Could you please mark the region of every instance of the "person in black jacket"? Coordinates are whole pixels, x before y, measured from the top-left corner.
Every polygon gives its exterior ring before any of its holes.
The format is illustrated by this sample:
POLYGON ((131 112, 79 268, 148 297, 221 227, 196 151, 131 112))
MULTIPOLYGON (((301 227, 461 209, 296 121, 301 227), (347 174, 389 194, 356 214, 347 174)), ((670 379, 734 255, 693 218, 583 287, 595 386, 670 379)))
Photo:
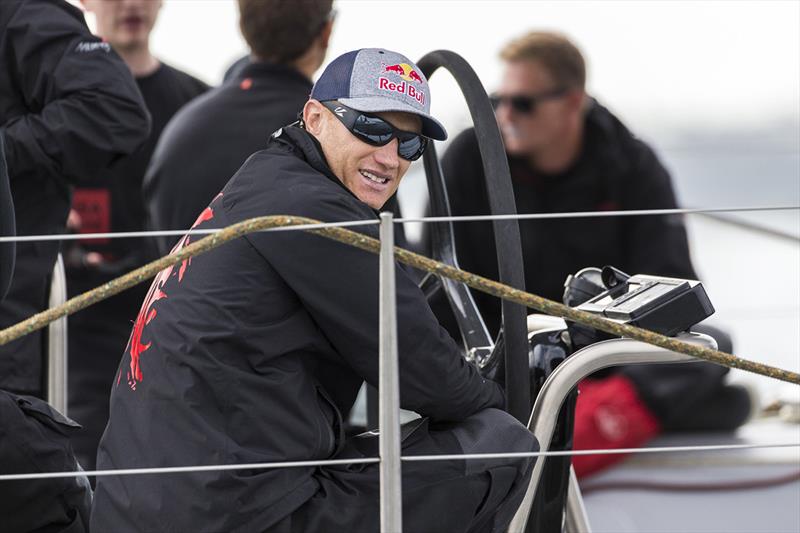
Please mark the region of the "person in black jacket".
MULTIPOLYGON (((518 213, 544 213, 677 208, 670 176, 650 146, 633 135, 620 120, 598 102, 585 94, 585 66, 579 50, 563 36, 542 32, 534 32, 508 44, 501 54, 505 66, 499 90, 491 96, 509 161, 518 213)), ((679 216, 627 216, 623 217, 571 218, 519 222, 525 263, 525 283, 528 291, 560 302, 566 277, 584 267, 610 264, 629 273, 646 273, 697 279, 690 257, 685 228, 679 216)), ((489 210, 475 130, 467 130, 455 138, 441 161, 453 215, 487 214, 489 210)), ((498 279, 491 222, 456 223, 454 230, 459 261, 464 269, 498 279)), ((500 307, 498 299, 479 293, 474 294, 490 330, 496 332, 500 323, 500 307)))
MULTIPOLYGON (((296 232, 255 232, 160 273, 150 288, 113 385, 110 419, 98 452, 99 469, 375 457, 378 451, 374 433, 343 439, 341 412, 349 410, 363 381, 378 384, 378 261, 375 255, 312 234, 296 232)), ((222 228, 255 216, 289 214, 331 222, 374 219, 398 186, 411 161, 420 157, 430 139, 445 139, 445 130, 430 114, 430 91, 422 72, 405 56, 383 49, 361 49, 340 56, 325 69, 303 110, 302 121, 277 131, 265 149, 253 154, 197 219, 194 228, 222 228)), ((99 479, 90 523, 95 531, 378 531, 378 465, 353 465, 224 471, 161 476, 112 476, 99 479)), ((435 319, 422 293, 405 269, 396 268, 400 404, 423 415, 403 430, 403 454, 528 452, 538 448, 534 436, 504 410, 504 392, 498 384, 481 376, 435 319)), ((403 465, 404 528, 410 532, 502 531, 523 496, 533 460, 517 459, 407 463, 403 465)), ((176 245, 177 249, 196 239, 190 232, 176 245)), ((363 226, 363 233, 377 237, 376 226, 363 226)))
MULTIPOLYGON (((48 0, 0 1, 0 147, 0 167, 6 163, 17 229, 21 235, 61 233, 65 230, 72 186, 97 176, 102 169, 135 149, 146 138, 150 122, 139 93, 126 66, 108 45, 91 35, 79 10, 65 2, 48 0)), ((80 426, 34 396, 42 393, 43 335, 35 333, 0 348, 0 389, 9 389, 23 394, 0 390, 0 473, 26 473, 79 470, 69 439, 80 426)), ((9 533, 37 531, 80 533, 87 532, 92 490, 84 477, 0 482, 0 529, 9 533)), ((16 268, 7 299, 0 303, 0 328, 7 327, 47 307, 48 283, 58 251, 58 242, 19 243, 16 250, 16 268)), ((1 192, 3 225, 8 225, 5 192, 1 192)), ((4 188, 5 174, 0 168, 0 189, 4 188)), ((3 278, 8 257, 1 257, 3 278)))
MULTIPOLYGON (((499 90, 491 98, 508 157, 518 213, 550 213, 677 208, 669 174, 651 147, 631 133, 619 119, 585 92, 586 73, 583 56, 575 45, 562 35, 546 32, 532 32, 508 43, 500 53, 505 65, 499 90)), ((587 385, 577 404, 575 431, 575 448, 628 447, 639 445, 666 429, 731 429, 742 423, 750 411, 746 391, 723 386, 726 368, 706 363, 691 365, 631 366, 612 378, 587 385), (614 412, 614 419, 600 420, 614 412)), ((560 302, 567 276, 587 267, 613 266, 631 274, 642 273, 697 280, 690 256, 685 227, 679 215, 661 215, 525 220, 519 221, 525 268, 525 286, 528 291, 560 302)), ((452 215, 482 215, 490 213, 475 130, 467 130, 454 139, 442 158, 452 215)), ((462 268, 495 280, 499 277, 491 222, 463 222, 454 224, 457 257, 462 268)), ((483 293, 473 293, 490 331, 496 333, 500 324, 500 300, 483 293)), ((621 455, 579 456, 572 459, 579 475, 594 472, 620 459, 621 455)), ((723 351, 731 352, 730 336, 715 328, 703 325, 692 329, 713 334, 723 351)), ((448 309, 436 301, 434 310, 449 330, 455 329, 448 309)))
MULTIPOLYGON (((126 65, 108 45, 90 34, 80 10, 63 1, 39 0, 0 2, 0 136, 4 145, 12 195, 14 199, 17 231, 19 235, 57 234, 65 231, 73 186, 94 178, 118 159, 134 151, 146 138, 151 124, 141 96, 126 65)), ((47 305, 50 278, 59 248, 58 241, 17 243, 15 276, 6 298, 0 305, 0 328, 8 327, 44 309, 47 305)), ((39 396, 42 392, 42 364, 44 337, 43 332, 35 332, 0 348, 0 388, 39 396)))
MULTIPOLYGON (((99 233, 143 230, 145 226, 144 203, 141 187, 146 167, 160 134, 171 117, 185 104, 208 89, 205 83, 160 61, 150 52, 149 39, 162 2, 149 0, 128 0, 124 2, 110 2, 103 0, 84 0, 83 5, 96 16, 96 32, 120 55, 132 72, 152 118, 152 129, 147 141, 131 155, 117 161, 94 179, 85 180, 74 190, 71 216, 72 230, 81 233, 99 233)), ((71 316, 69 320, 69 413, 83 428, 72 440, 81 465, 87 469, 94 469, 97 445, 108 418, 108 385, 117 367, 117 354, 124 350, 130 331, 130 327, 146 294, 147 286, 139 285, 71 316)), ((68 242, 64 252, 68 294, 72 297, 101 285, 144 264, 149 258, 145 239, 104 239, 68 242)))
MULTIPOLYGON (((250 60, 222 85, 183 108, 167 126, 155 150, 144 181, 144 190, 149 228, 156 230, 186 230, 250 154, 262 148, 269 135, 280 127, 295 120, 307 99, 312 86, 311 78, 324 60, 333 26, 332 0, 239 0, 240 30, 251 51, 250 60)), ((157 238, 160 255, 167 254, 177 239, 172 237, 157 238)))

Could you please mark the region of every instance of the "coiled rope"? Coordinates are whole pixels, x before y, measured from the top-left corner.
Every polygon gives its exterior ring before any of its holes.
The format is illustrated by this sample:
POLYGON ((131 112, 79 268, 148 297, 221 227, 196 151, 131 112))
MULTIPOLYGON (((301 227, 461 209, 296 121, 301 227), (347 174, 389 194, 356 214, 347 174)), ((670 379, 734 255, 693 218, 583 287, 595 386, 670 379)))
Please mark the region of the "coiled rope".
MULTIPOLYGON (((277 215, 253 218, 237 223, 190 244, 185 247, 71 299, 61 305, 41 312, 0 332, 0 346, 44 327, 55 320, 76 312, 154 276, 163 269, 213 249, 233 239, 253 232, 292 227, 338 241, 375 254, 379 253, 380 245, 378 240, 342 227, 303 217, 277 215)), ((743 370, 787 382, 800 385, 800 374, 742 358, 716 350, 687 343, 630 325, 620 324, 592 314, 574 309, 565 305, 450 266, 401 248, 395 248, 396 260, 421 270, 462 282, 476 290, 529 307, 541 312, 577 322, 616 336, 626 337, 724 366, 743 370)), ((370 221, 362 224, 379 223, 370 221)))

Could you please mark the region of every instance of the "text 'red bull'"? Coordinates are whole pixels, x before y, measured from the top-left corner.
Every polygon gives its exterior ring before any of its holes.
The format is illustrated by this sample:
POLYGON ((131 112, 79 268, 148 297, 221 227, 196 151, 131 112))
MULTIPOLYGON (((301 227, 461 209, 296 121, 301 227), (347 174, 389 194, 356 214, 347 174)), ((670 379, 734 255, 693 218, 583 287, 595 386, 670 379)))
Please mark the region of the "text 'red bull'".
POLYGON ((379 89, 395 92, 414 98, 420 105, 425 105, 425 94, 412 85, 404 81, 399 83, 390 82, 386 77, 379 77, 379 89))

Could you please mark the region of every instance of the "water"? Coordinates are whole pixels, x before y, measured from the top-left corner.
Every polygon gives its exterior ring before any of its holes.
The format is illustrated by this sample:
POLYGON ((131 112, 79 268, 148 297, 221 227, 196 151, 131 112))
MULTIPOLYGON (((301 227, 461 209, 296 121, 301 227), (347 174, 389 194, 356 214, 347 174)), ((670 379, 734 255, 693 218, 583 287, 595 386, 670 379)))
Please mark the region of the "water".
MULTIPOLYGON (((673 150, 664 151, 661 155, 673 178, 676 194, 681 205, 689 207, 793 206, 800 206, 800 154, 783 152, 769 153, 751 151, 715 150, 706 152, 673 150)), ((800 218, 797 210, 771 213, 752 212, 726 215, 734 218, 789 234, 800 239, 800 218)))
MULTIPOLYGON (((800 244, 796 241, 771 236, 698 215, 691 215, 686 218, 693 260, 717 313, 709 320, 732 334, 735 355, 800 373, 800 244)), ((800 402, 800 387, 736 370, 731 372, 730 381, 752 385, 758 391, 763 403, 779 398, 790 398, 800 402)))

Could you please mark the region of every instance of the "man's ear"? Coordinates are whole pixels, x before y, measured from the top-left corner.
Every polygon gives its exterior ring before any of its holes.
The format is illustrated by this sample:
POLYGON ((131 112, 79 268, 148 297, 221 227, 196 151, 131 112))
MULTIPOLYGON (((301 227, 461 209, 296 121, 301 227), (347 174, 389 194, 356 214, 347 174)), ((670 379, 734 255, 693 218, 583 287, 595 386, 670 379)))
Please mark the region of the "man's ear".
POLYGON ((303 120, 306 130, 313 135, 317 136, 321 133, 323 125, 325 108, 319 101, 313 99, 309 99, 304 106, 303 111, 303 120))
POLYGON ((323 27, 319 35, 320 44, 323 50, 327 50, 329 45, 329 41, 333 30, 334 20, 328 20, 323 27))
POLYGON ((565 97, 572 111, 582 113, 585 105, 586 97, 586 91, 579 89, 574 89, 569 91, 565 97))

